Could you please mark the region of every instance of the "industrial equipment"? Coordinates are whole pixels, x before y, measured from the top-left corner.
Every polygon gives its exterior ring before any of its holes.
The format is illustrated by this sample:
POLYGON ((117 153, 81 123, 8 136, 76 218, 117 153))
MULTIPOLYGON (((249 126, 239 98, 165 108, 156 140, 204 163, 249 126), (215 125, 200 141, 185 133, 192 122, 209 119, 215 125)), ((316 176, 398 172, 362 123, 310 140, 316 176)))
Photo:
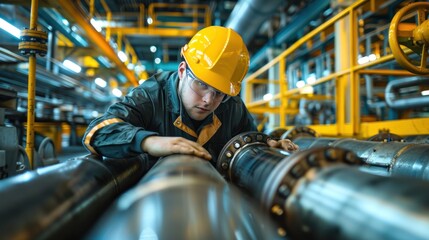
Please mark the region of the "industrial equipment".
POLYGON ((415 2, 400 9, 393 18, 389 30, 389 43, 392 51, 398 63, 406 69, 416 74, 427 75, 429 72, 427 60, 428 54, 429 34, 428 30, 429 24, 429 20, 427 20, 427 12, 429 9, 429 2, 415 2), (405 46, 414 53, 416 53, 409 57, 401 46, 401 45, 405 46), (409 20, 412 13, 417 13, 417 17, 414 22, 404 21, 405 20, 409 20))
POLYGON ((314 148, 289 154, 281 150, 269 148, 266 141, 269 137, 261 133, 250 132, 237 135, 223 149, 219 159, 217 168, 230 181, 252 195, 279 225, 278 232, 281 236, 286 236, 292 239, 427 239, 427 229, 429 229, 429 210, 424 203, 429 201, 429 182, 416 179, 380 176, 360 171, 358 167, 362 162, 352 151, 334 147, 324 147, 314 148))
POLYGON ((317 137, 313 129, 306 127, 298 127, 290 129, 288 133, 282 134, 282 138, 292 140, 302 150, 328 146, 346 149, 353 152, 365 162, 364 168, 374 173, 384 175, 400 175, 429 180, 429 170, 428 166, 429 160, 429 145, 424 143, 428 136, 410 136, 402 138, 395 134, 391 135, 388 134, 379 136, 381 141, 375 141, 377 137, 367 140, 360 140, 352 138, 339 138, 317 137))
POLYGON ((209 162, 194 156, 182 155, 173 155, 160 159, 157 163, 136 186, 122 195, 102 218, 86 239, 211 239, 215 240, 222 239, 280 239, 276 232, 275 225, 247 196, 243 195, 233 186, 229 186, 227 183, 209 162))
POLYGON ((0 85, 0 179, 6 178, 12 176, 22 173, 26 171, 30 168, 29 162, 24 149, 18 145, 18 137, 17 130, 14 126, 6 125, 5 118, 5 114, 6 110, 15 110, 17 105, 17 92, 11 88, 4 85, 0 85))
POLYGON ((1 181, 0 189, 0 230, 2 239, 79 239, 92 225, 95 221, 116 197, 139 180, 147 170, 144 160, 140 157, 127 159, 98 159, 92 156, 86 156, 54 165, 27 172, 1 181))

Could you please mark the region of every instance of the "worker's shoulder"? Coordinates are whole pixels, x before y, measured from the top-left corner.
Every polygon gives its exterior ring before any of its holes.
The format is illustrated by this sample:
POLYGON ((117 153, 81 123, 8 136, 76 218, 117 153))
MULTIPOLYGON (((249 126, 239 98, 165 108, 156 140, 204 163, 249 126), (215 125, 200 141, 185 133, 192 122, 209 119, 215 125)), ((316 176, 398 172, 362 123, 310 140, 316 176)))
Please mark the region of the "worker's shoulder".
POLYGON ((165 86, 169 80, 174 80, 177 76, 177 72, 173 71, 162 71, 164 72, 157 73, 153 75, 149 78, 141 83, 138 87, 139 88, 145 89, 149 91, 152 91, 161 88, 165 86))

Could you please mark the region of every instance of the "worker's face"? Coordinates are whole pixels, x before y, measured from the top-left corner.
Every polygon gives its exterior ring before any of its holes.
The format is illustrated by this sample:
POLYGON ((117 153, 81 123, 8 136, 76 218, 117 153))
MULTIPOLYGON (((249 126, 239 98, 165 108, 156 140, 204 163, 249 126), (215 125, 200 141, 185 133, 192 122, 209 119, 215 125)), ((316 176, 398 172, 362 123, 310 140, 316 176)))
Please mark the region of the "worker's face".
POLYGON ((225 98, 225 94, 221 93, 198 79, 192 74, 188 68, 186 68, 186 63, 182 62, 179 66, 179 74, 180 80, 179 93, 181 97, 184 107, 186 111, 191 118, 195 120, 203 120, 217 108, 221 104, 223 99, 225 98))

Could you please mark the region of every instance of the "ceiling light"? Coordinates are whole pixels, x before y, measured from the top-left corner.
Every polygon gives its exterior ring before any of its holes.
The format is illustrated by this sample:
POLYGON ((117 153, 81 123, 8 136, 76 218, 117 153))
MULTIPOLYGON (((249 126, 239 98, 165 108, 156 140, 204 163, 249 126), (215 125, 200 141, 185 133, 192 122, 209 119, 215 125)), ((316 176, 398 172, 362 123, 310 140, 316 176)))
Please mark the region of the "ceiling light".
POLYGON ((312 73, 308 75, 310 76, 306 79, 307 83, 309 83, 310 84, 315 82, 316 81, 316 77, 315 73, 312 73))
POLYGON ((153 23, 153 19, 150 17, 148 17, 147 20, 147 22, 149 25, 153 23))
POLYGON ((421 92, 421 95, 426 96, 428 96, 429 94, 429 90, 425 90, 421 92))
POLYGON ((263 96, 263 100, 268 101, 272 99, 273 99, 273 94, 269 93, 268 93, 263 96))
POLYGON ((67 19, 62 19, 62 23, 67 26, 69 26, 69 23, 67 19))
POLYGON ((136 66, 132 63, 129 63, 127 66, 127 67, 129 70, 133 70, 135 67, 136 66))
POLYGON ((299 80, 298 82, 297 80, 296 86, 297 88, 301 88, 305 86, 305 82, 303 80, 299 80))
POLYGON ((69 60, 64 60, 63 65, 73 71, 77 73, 80 73, 81 71, 81 67, 75 63, 69 60))
POLYGON ((99 25, 98 21, 97 21, 93 18, 91 18, 90 22, 95 29, 99 32, 103 31, 102 30, 101 26, 99 25))
POLYGON ((151 46, 150 49, 151 52, 154 53, 158 50, 157 49, 156 46, 151 46))
POLYGON ((107 86, 107 83, 104 79, 100 78, 96 78, 95 81, 96 84, 101 87, 104 88, 107 86))
POLYGON ((122 96, 122 92, 117 88, 115 88, 112 90, 112 94, 117 97, 121 97, 122 96))
POLYGON ((161 63, 161 59, 159 58, 155 58, 154 62, 156 63, 154 64, 160 64, 161 63))
POLYGON ((128 59, 127 55, 122 51, 119 51, 117 54, 119 58, 122 62, 126 62, 128 59))
POLYGON ((0 28, 6 31, 17 38, 20 39, 20 33, 21 31, 19 29, 12 25, 8 22, 1 18, 0 19, 0 28))

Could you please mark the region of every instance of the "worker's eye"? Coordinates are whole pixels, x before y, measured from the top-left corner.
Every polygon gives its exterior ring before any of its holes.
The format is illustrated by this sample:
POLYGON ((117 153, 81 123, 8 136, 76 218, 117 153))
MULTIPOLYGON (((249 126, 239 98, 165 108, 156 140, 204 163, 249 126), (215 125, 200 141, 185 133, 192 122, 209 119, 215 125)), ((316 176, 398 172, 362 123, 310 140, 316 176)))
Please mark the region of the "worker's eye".
POLYGON ((225 94, 219 91, 215 91, 216 98, 217 97, 221 97, 225 96, 225 94))
POLYGON ((207 90, 209 87, 208 85, 198 80, 195 80, 195 82, 198 87, 199 88, 203 90, 207 90))

